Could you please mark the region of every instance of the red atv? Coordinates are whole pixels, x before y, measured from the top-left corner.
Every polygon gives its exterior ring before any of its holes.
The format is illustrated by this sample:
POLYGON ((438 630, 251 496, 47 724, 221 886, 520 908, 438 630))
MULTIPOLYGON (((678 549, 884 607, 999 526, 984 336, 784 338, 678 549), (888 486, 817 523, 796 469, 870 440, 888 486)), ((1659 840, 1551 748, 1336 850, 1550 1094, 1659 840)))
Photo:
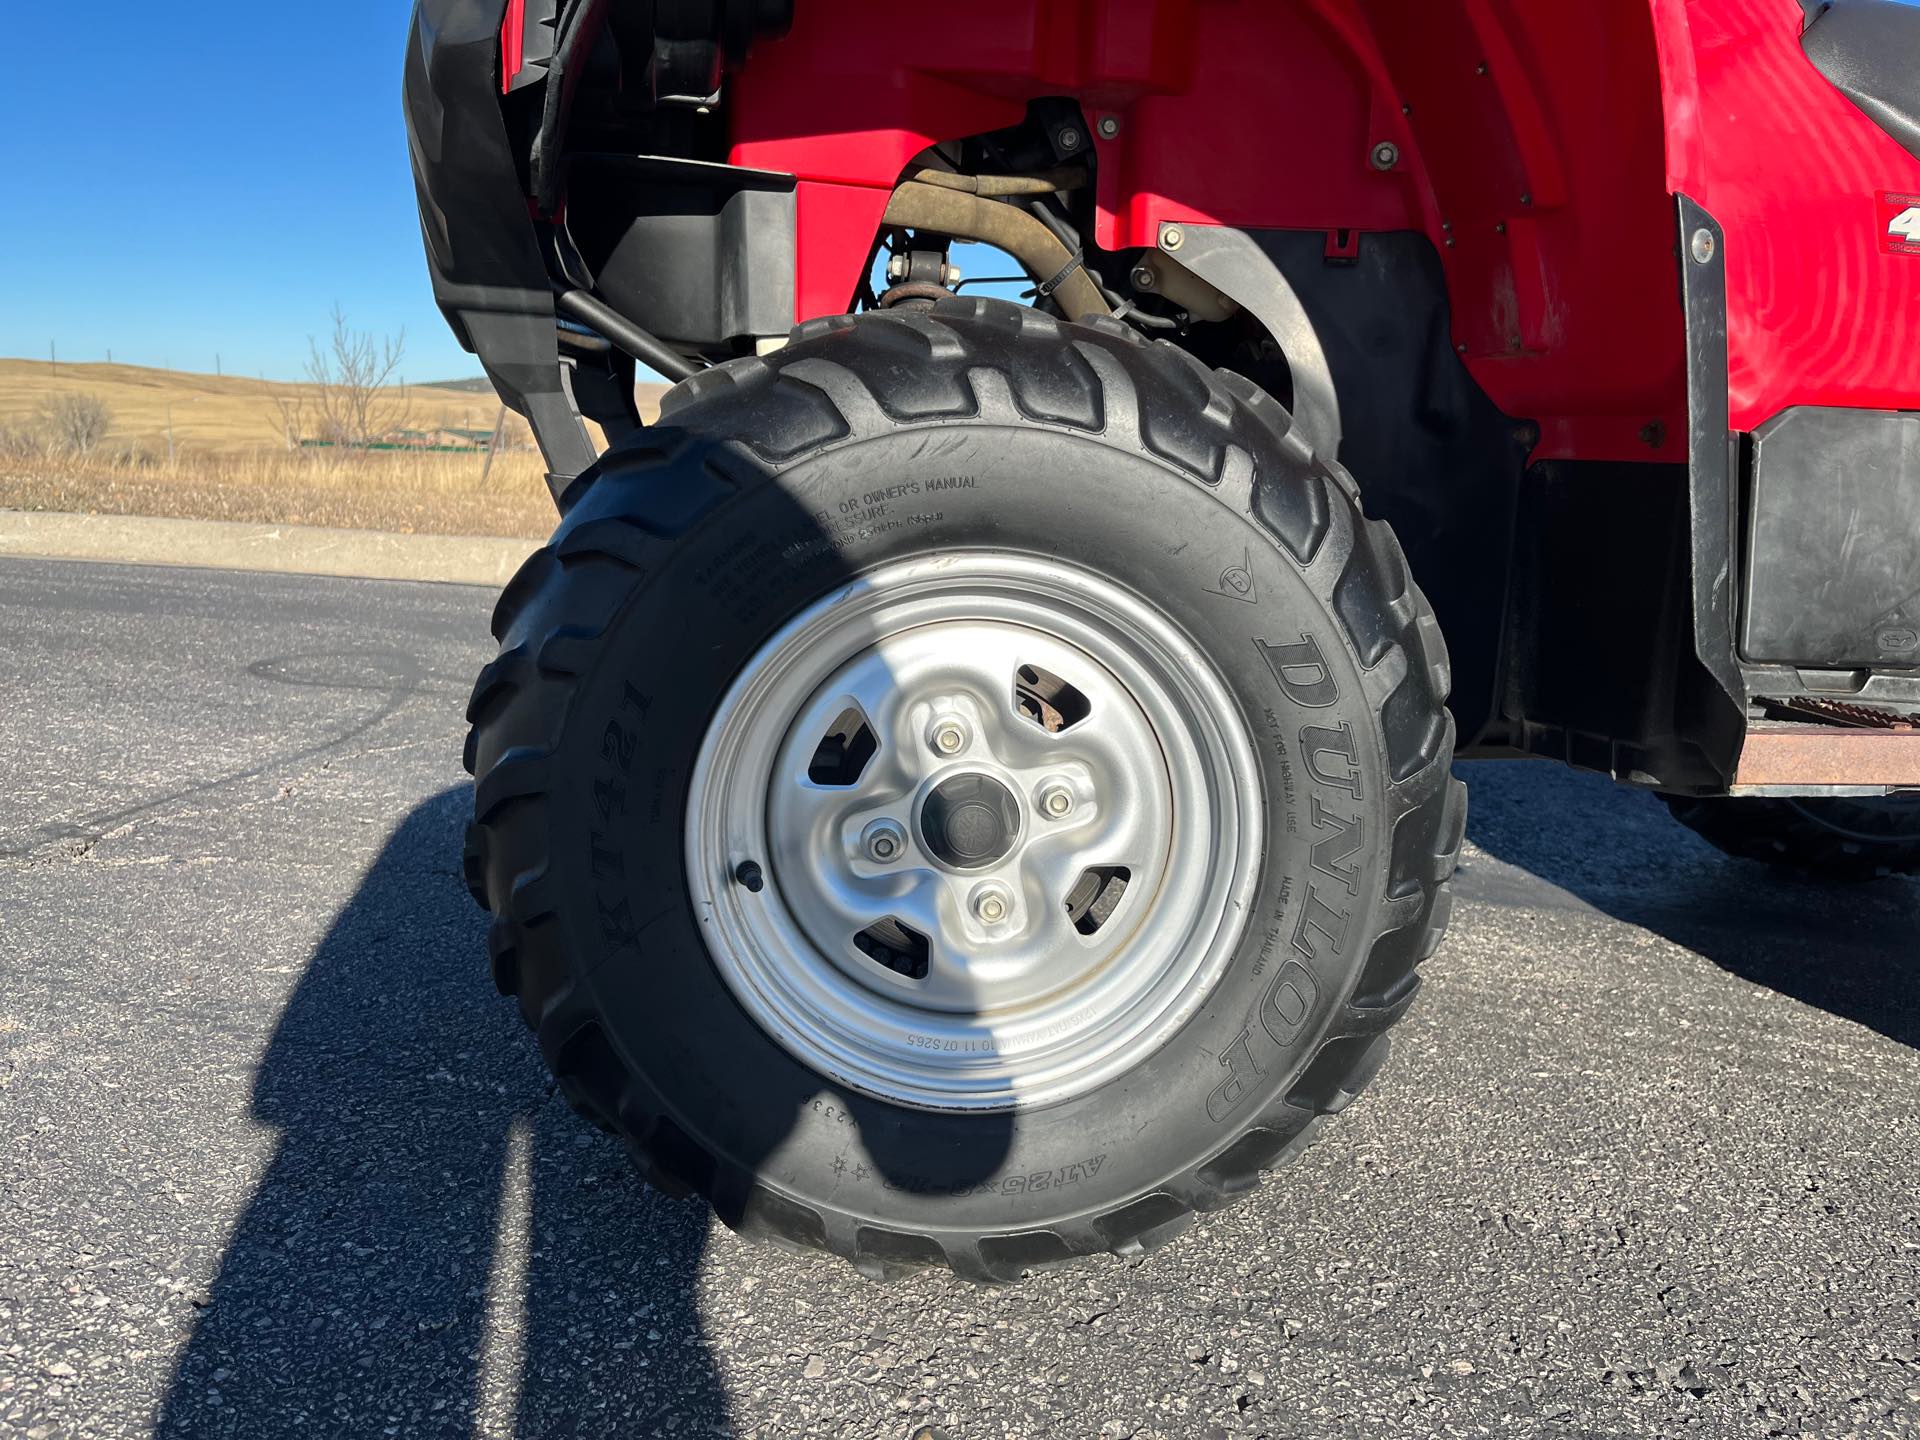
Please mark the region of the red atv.
POLYGON ((405 81, 431 280, 449 323, 539 438, 562 523, 498 602, 499 653, 472 694, 470 885, 493 914, 492 962, 574 1105, 625 1142, 656 1184, 706 1194, 727 1223, 780 1244, 831 1251, 875 1276, 932 1264, 991 1281, 1101 1250, 1138 1254, 1255 1185, 1368 1083, 1443 931, 1466 807, 1454 754, 1546 755, 1652 789, 1724 849, 1848 875, 1920 867, 1920 8, 1885 0, 1135 0, 1073 5, 991 0, 956 21, 834 0, 419 0, 405 81), (955 246, 989 246, 1021 273, 1031 304, 970 296, 955 246), (652 425, 635 411, 636 363, 677 381, 652 425))

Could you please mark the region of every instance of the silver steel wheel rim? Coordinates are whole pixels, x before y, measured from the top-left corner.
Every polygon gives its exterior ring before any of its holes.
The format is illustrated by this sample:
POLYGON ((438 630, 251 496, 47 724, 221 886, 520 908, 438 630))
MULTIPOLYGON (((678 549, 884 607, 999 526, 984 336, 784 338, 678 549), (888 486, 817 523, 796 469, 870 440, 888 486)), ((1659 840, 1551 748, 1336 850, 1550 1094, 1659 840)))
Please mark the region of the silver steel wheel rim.
POLYGON ((687 810, 686 848, 692 898, 717 969, 747 1013, 794 1057, 823 1076, 882 1100, 929 1109, 997 1110, 1052 1103, 1093 1090, 1156 1051, 1202 1004, 1231 958, 1246 917, 1262 848, 1260 786, 1247 727, 1212 666, 1184 635, 1141 598, 1089 572, 1020 555, 971 551, 904 562, 870 574, 806 610, 760 648, 720 702, 697 759, 687 810), (875 743, 838 746, 824 741, 857 717, 875 743), (1068 686, 1037 706, 1021 672, 1068 686), (979 776, 1013 797, 1010 811, 979 776), (1099 898, 1086 903, 1089 871, 1099 898))

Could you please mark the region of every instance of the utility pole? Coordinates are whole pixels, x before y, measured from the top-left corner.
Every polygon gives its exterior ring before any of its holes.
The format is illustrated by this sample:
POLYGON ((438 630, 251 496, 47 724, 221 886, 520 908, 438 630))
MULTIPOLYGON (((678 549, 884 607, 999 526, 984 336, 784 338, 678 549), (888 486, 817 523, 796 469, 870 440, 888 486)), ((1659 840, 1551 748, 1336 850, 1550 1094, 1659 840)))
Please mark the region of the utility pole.
POLYGON ((171 416, 171 405, 169 400, 165 407, 167 447, 167 456, 169 468, 173 468, 175 463, 175 449, 173 428, 171 416))
POLYGON ((50 339, 49 343, 50 365, 50 369, 53 374, 57 375, 57 351, 55 341, 50 339))
POLYGON ((216 378, 220 377, 222 373, 221 364, 221 357, 217 351, 215 355, 216 369, 216 378))
POLYGON ((503 403, 499 409, 498 416, 487 448, 480 479, 483 486, 487 479, 496 453, 502 441, 505 425, 506 407, 503 403))

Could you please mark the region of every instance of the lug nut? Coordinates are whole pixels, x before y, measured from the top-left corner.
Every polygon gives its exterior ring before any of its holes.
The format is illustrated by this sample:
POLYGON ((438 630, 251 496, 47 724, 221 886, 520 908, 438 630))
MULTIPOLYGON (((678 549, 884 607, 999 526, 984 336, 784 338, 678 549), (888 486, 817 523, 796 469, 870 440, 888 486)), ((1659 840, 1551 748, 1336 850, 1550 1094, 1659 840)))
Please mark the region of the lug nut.
POLYGON ((996 926, 1004 922, 1011 913, 1011 901, 1004 889, 996 885, 978 887, 972 897, 972 909, 976 918, 986 925, 996 926))
POLYGON ((1038 797, 1039 810, 1048 818, 1055 820, 1063 819, 1070 815, 1074 806, 1073 790, 1063 782, 1054 782, 1043 786, 1038 797))
POLYGON ((929 734, 930 744, 936 753, 945 756, 958 755, 967 745, 967 730, 963 723, 953 718, 945 718, 936 722, 929 734))
POLYGON ((902 828, 893 820, 884 819, 871 822, 862 833, 862 841, 865 852, 872 861, 882 864, 892 863, 904 853, 906 840, 902 828))

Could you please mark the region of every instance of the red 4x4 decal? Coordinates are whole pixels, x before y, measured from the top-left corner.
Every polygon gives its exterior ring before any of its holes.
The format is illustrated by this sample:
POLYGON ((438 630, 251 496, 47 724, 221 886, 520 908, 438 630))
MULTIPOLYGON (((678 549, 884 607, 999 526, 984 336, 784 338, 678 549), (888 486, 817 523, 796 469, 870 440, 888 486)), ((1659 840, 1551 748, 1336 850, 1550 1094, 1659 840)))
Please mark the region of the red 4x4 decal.
POLYGON ((1881 191, 1877 197, 1881 250, 1886 253, 1920 255, 1920 194, 1902 194, 1881 191))

